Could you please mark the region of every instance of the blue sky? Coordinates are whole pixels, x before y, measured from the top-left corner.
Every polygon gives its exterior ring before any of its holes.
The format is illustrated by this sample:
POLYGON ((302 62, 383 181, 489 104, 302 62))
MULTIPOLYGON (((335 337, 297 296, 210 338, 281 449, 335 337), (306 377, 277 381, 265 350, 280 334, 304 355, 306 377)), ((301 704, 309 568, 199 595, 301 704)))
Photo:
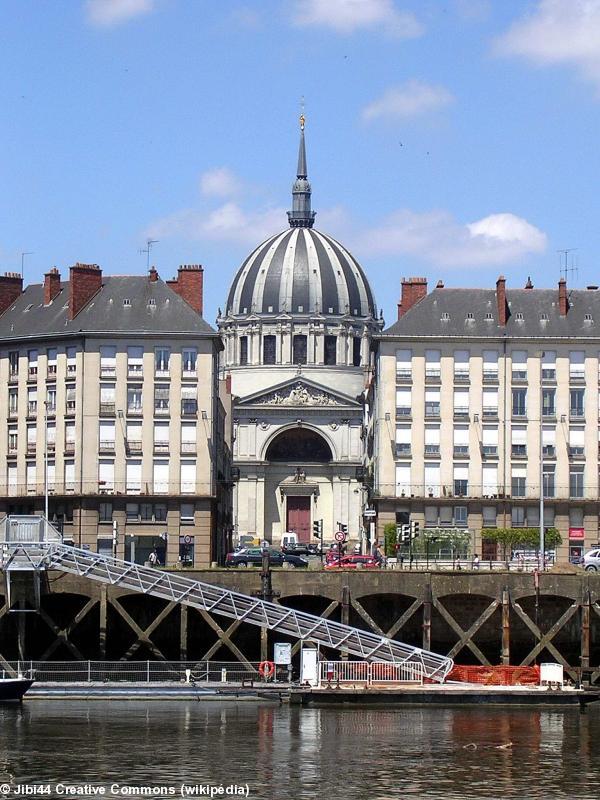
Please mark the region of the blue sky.
POLYGON ((4 0, 0 5, 0 187, 0 270, 20 269, 22 251, 34 251, 25 258, 25 281, 36 282, 54 264, 65 274, 75 261, 100 263, 106 274, 144 273, 145 257, 138 252, 149 235, 158 240, 151 257, 164 279, 172 276, 180 262, 205 265, 206 318, 212 322, 238 266, 260 240, 286 227, 297 150, 300 97, 306 99, 308 161, 318 228, 340 239, 364 266, 388 322, 393 321, 402 276, 422 275, 457 286, 492 286, 501 272, 510 286, 523 286, 529 274, 537 286, 554 286, 559 277, 559 249, 576 248, 570 258, 579 271, 568 276, 570 287, 599 283, 600 0, 238 0, 4 0))

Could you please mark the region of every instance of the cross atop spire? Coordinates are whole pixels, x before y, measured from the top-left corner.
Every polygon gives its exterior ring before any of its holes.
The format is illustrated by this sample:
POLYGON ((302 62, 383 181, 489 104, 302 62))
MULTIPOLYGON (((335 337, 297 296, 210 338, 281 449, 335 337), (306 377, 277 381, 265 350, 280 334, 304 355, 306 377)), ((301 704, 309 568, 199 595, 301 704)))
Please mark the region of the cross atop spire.
POLYGON ((316 212, 311 211, 311 187, 307 177, 307 169, 306 154, 304 130, 305 126, 305 117, 303 112, 300 116, 300 138, 297 171, 297 177, 292 188, 292 199, 293 201, 292 210, 288 212, 289 223, 291 227, 313 227, 316 212))

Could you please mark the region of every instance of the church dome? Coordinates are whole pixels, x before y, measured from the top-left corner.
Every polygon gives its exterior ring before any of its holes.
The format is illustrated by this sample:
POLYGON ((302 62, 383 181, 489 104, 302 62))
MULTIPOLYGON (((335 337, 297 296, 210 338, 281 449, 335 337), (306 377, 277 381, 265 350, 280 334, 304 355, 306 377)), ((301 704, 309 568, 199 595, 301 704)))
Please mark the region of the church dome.
POLYGON ((292 188, 292 210, 288 212, 289 228, 271 237, 259 245, 242 264, 233 281, 227 301, 226 316, 241 317, 252 315, 277 315, 285 313, 295 316, 316 314, 365 318, 376 318, 376 310, 372 291, 361 267, 347 250, 333 238, 313 228, 315 213, 311 209, 311 187, 307 177, 304 131, 304 120, 302 117, 297 176, 292 188))
POLYGON ((369 284, 360 266, 346 249, 334 239, 310 227, 293 227, 271 237, 256 248, 242 265, 234 279, 227 302, 227 315, 240 316, 251 315, 303 314, 346 315, 367 318, 376 316, 374 300, 369 284))

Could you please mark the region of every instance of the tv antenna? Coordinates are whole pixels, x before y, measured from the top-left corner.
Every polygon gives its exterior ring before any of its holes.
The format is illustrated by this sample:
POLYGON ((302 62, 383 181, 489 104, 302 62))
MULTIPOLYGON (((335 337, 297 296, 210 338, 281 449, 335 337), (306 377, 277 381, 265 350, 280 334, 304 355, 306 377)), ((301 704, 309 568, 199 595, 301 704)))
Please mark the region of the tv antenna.
POLYGON ((150 256, 152 248, 154 244, 159 242, 159 240, 154 240, 149 237, 146 241, 146 248, 139 249, 139 254, 146 254, 147 258, 147 269, 149 269, 150 263, 150 256))
POLYGON ((29 255, 33 254, 33 251, 23 251, 25 252, 21 252, 21 278, 25 277, 24 276, 24 265, 25 257, 29 255))
POLYGON ((557 251, 560 255, 560 266, 559 273, 561 279, 569 280, 569 275, 577 277, 578 275, 578 268, 575 263, 573 257, 570 257, 569 254, 576 252, 578 248, 569 248, 565 249, 560 249, 557 251))

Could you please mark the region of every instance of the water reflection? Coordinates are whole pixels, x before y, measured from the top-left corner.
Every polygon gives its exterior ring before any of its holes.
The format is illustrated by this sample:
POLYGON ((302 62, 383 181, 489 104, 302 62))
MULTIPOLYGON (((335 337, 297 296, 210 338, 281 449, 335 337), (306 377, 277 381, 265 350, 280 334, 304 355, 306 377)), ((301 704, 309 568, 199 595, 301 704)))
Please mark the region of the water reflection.
POLYGON ((21 709, 0 708, 0 782, 11 779, 19 783, 70 781, 107 785, 113 781, 134 785, 197 783, 216 784, 249 783, 252 798, 270 799, 304 798, 384 800, 388 798, 507 798, 537 797, 590 799, 598 797, 598 780, 593 758, 595 742, 600 740, 600 709, 591 708, 584 716, 574 709, 562 712, 521 709, 303 709, 243 703, 66 703, 31 701, 21 709))

